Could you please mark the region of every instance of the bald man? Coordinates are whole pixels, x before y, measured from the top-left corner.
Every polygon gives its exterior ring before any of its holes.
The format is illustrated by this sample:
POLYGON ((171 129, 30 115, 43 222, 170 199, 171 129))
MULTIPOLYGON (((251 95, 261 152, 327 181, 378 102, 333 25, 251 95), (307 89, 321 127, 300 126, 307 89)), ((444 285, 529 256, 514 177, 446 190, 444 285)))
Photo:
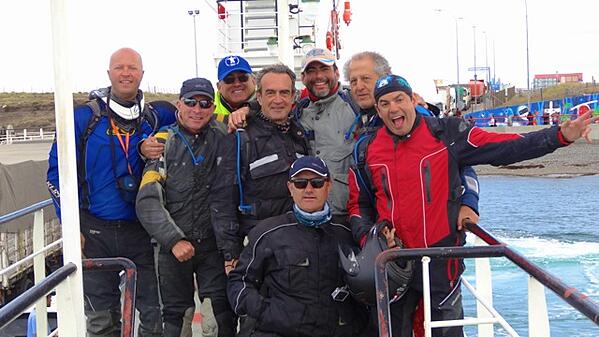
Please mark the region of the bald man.
MULTIPOLYGON (((144 165, 136 146, 144 137, 151 136, 159 127, 175 123, 174 107, 168 102, 145 103, 143 92, 139 88, 144 73, 142 59, 139 53, 129 48, 122 48, 112 53, 107 73, 112 86, 92 91, 88 103, 76 107, 74 113, 77 150, 78 181, 82 250, 83 255, 88 258, 125 257, 136 263, 138 273, 137 288, 136 307, 140 314, 139 336, 162 336, 162 325, 152 247, 149 236, 138 220, 135 210, 135 201, 144 165)), ((83 274, 87 331, 89 337, 116 337, 121 335, 120 278, 117 272, 90 271, 83 274)), ((57 213, 60 218, 60 200, 57 149, 55 142, 50 150, 47 182, 57 213)))

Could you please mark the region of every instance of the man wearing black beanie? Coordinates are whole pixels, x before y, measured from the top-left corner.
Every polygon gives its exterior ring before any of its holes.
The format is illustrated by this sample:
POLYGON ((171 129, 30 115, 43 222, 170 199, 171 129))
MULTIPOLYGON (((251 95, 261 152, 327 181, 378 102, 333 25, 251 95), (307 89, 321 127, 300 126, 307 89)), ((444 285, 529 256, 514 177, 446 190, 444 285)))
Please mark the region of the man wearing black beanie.
MULTIPOLYGON (((392 224, 392 230, 386 231, 387 240, 397 234, 406 248, 420 248, 461 246, 465 244, 465 234, 458 219, 459 199, 455 192, 460 190, 459 167, 481 164, 505 165, 542 156, 570 144, 583 136, 589 141, 590 124, 599 119, 587 113, 572 121, 568 121, 559 126, 525 134, 495 133, 487 132, 460 118, 453 117, 441 119, 420 116, 416 113, 410 84, 402 76, 390 75, 379 78, 374 87, 375 107, 384 125, 373 135, 363 153, 369 175, 364 177, 373 188, 374 202, 366 195, 366 189, 358 187, 356 168, 352 170, 354 179, 350 179, 350 198, 348 206, 354 239, 360 243, 373 223, 386 221, 392 224)), ((460 279, 465 267, 462 259, 433 259, 430 263, 431 316, 433 321, 462 319, 463 315, 461 300, 460 279)), ((411 337, 413 333, 412 317, 423 295, 422 265, 416 262, 414 273, 407 292, 402 298, 391 304, 391 327, 393 336, 411 337)), ((462 326, 432 330, 434 337, 454 337, 463 336, 462 326)), ((360 289, 350 289, 356 294, 360 289)))

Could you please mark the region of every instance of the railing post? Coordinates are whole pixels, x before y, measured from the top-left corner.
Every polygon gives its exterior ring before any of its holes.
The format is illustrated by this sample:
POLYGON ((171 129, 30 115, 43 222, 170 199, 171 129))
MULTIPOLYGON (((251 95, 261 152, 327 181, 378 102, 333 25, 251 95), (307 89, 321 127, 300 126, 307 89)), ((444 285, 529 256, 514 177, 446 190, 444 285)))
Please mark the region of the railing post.
POLYGON ((39 129, 40 139, 42 140, 44 139, 44 135, 43 128, 41 128, 39 129))
MULTIPOLYGON (((475 258, 476 290, 480 297, 482 298, 492 307, 493 303, 492 288, 492 281, 490 261, 489 258, 475 258)), ((478 337, 493 337, 494 333, 493 324, 478 324, 478 337)), ((484 306, 480 301, 477 301, 477 316, 480 318, 492 318, 493 316, 484 306)), ((475 246, 483 246, 487 244, 484 241, 478 237, 475 238, 475 246)))
POLYGON ((26 140, 27 138, 27 129, 23 129, 23 140, 26 140))
MULTIPOLYGON (((0 269, 4 269, 8 267, 9 265, 8 257, 7 240, 7 233, 3 232, 1 233, 0 234, 0 269)), ((2 287, 4 288, 8 287, 8 275, 4 274, 1 277, 2 287)), ((0 302, 2 302, 6 299, 2 299, 2 301, 0 302)))
MULTIPOLYGON (((45 246, 44 218, 43 209, 39 209, 34 213, 33 232, 33 251, 36 252, 42 250, 45 246)), ((38 300, 35 305, 36 315, 36 332, 47 332, 47 305, 46 296, 38 300)), ((34 278, 35 284, 40 284, 45 277, 45 254, 39 254, 34 257, 33 262, 34 278)), ((44 333, 37 333, 41 336, 44 333)))
POLYGON ((533 277, 529 275, 528 280, 528 299, 529 337, 537 337, 550 336, 550 331, 547 307, 544 286, 533 277))
POLYGON ((424 329, 425 337, 431 337, 432 333, 431 320, 432 320, 431 313, 431 305, 430 282, 430 276, 429 265, 431 261, 430 257, 426 256, 423 256, 421 262, 422 260, 422 268, 423 290, 424 319, 424 329))

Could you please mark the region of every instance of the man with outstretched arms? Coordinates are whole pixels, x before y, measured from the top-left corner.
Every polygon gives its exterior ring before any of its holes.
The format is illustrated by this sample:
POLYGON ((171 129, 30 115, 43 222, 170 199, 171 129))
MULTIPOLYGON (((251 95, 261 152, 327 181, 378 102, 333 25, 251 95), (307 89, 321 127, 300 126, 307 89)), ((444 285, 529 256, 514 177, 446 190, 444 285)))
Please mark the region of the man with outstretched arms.
POLYGON ((193 78, 183 82, 177 104, 177 122, 157 133, 156 138, 165 145, 165 153, 160 159, 147 161, 137 199, 136 208, 140 221, 149 233, 159 243, 158 266, 165 337, 180 337, 186 309, 195 307, 194 296, 194 276, 201 301, 209 299, 216 322, 219 337, 234 337, 234 317, 226 297, 226 277, 224 270, 222 254, 218 252, 210 218, 208 198, 214 181, 217 158, 217 147, 226 134, 224 124, 215 121, 214 110, 214 90, 209 80, 202 78, 193 78))
POLYGON ((292 199, 286 186, 287 174, 292 163, 298 158, 308 154, 308 144, 298 123, 289 117, 295 92, 295 74, 286 66, 280 64, 264 68, 257 75, 257 99, 261 106, 261 111, 248 116, 247 127, 226 136, 219 150, 220 162, 217 167, 217 173, 211 195, 211 208, 212 220, 218 246, 224 257, 227 274, 234 267, 241 251, 244 238, 252 227, 260 220, 290 211, 292 207, 292 199))
MULTIPOLYGON (((152 247, 149 236, 138 220, 135 209, 135 201, 144 164, 137 149, 138 142, 163 126, 171 124, 175 121, 174 110, 170 103, 160 102, 145 105, 143 92, 138 89, 144 73, 141 56, 134 49, 122 48, 111 54, 108 72, 111 87, 94 91, 89 95, 94 100, 75 108, 75 135, 76 139, 81 233, 83 255, 88 258, 125 257, 136 263, 138 274, 136 306, 140 314, 139 336, 162 336, 162 327, 152 247)), ((83 274, 86 319, 88 336, 120 336, 121 316, 120 303, 121 295, 119 289, 120 278, 117 272, 89 271, 83 274)), ((55 142, 49 154, 48 184, 58 215, 60 211, 57 147, 55 142)))
POLYGON ((365 316, 361 306, 354 302, 346 289, 338 254, 339 247, 350 250, 354 245, 350 231, 346 226, 333 222, 331 209, 326 199, 333 185, 327 165, 319 157, 305 156, 294 162, 288 174, 287 187, 293 198, 292 212, 266 219, 249 232, 249 245, 243 249, 238 266, 229 274, 228 293, 230 301, 237 315, 247 315, 257 320, 252 336, 289 337, 347 337, 358 336, 365 323, 365 316))
MULTIPOLYGON (((406 248, 422 248, 440 246, 462 246, 465 242, 465 235, 458 220, 460 181, 459 169, 467 165, 489 164, 494 165, 504 165, 545 155, 582 137, 588 138, 590 131, 589 124, 599 117, 591 118, 589 113, 559 126, 525 134, 495 133, 487 132, 460 118, 448 118, 440 119, 420 116, 415 110, 412 89, 404 78, 394 75, 379 78, 374 87, 375 106, 384 126, 377 130, 364 152, 367 174, 365 178, 374 195, 374 205, 364 188, 359 188, 356 171, 350 173, 350 200, 348 204, 354 238, 359 243, 373 223, 386 221, 392 225, 392 230, 386 230, 386 237, 397 235, 406 248)), ((463 317, 460 288, 460 277, 464 269, 462 259, 433 259, 430 264, 432 317, 433 321, 459 319, 463 317)), ((421 265, 418 261, 408 291, 401 299, 391 305, 391 323, 394 336, 412 337, 412 314, 422 295, 421 265)), ((433 329, 433 336, 451 337, 463 336, 462 327, 433 329)))
MULTIPOLYGON (((377 78, 391 74, 391 69, 387 59, 375 52, 367 51, 355 54, 344 64, 344 75, 349 82, 352 100, 359 106, 361 119, 359 133, 358 146, 364 146, 371 135, 379 129, 383 124, 376 111, 374 97, 374 89, 377 78)), ((460 173, 463 189, 460 199, 461 204, 458 217, 458 222, 463 224, 468 219, 477 224, 479 217, 478 213, 479 187, 477 175, 472 167, 467 166, 460 169, 460 173)), ((440 112, 434 111, 435 106, 427 103, 421 99, 415 103, 417 113, 424 116, 438 116, 440 112)), ((358 161, 358 166, 363 164, 358 161)), ((360 149, 356 149, 357 154, 360 149)))

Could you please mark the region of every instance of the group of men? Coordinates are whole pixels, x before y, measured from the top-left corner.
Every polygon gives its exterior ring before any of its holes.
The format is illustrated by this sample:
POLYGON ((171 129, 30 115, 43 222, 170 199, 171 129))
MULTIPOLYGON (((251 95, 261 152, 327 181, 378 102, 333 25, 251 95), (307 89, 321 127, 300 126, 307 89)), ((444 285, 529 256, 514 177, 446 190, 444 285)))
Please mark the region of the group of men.
MULTIPOLYGON (((293 70, 283 65, 267 66, 255 75, 245 58, 232 55, 219 61, 217 92, 206 78, 184 80, 176 106, 163 102, 146 103, 139 86, 144 73, 140 54, 125 47, 112 54, 108 71, 111 87, 94 92, 93 100, 75 109, 75 118, 83 256, 89 258, 122 256, 131 259, 138 266, 137 307, 140 313, 139 336, 181 336, 186 312, 194 306, 194 281, 202 301, 208 301, 215 319, 217 336, 371 336, 377 334, 375 311, 351 298, 338 252, 341 247, 358 252, 373 224, 388 223, 382 232, 389 242, 398 237, 405 247, 458 246, 465 242, 461 227, 467 219, 478 222, 478 182, 470 164, 505 164, 542 155, 588 135, 589 114, 557 127, 525 135, 488 133, 460 119, 438 119, 418 114, 434 115, 430 106, 416 95, 406 80, 392 74, 387 60, 375 52, 356 53, 343 68, 351 88, 343 90, 335 58, 327 49, 315 48, 307 52, 300 76, 309 96, 298 101, 293 70), (158 242, 157 279, 151 238, 158 242), (241 317, 239 333, 236 318, 241 317)), ((84 272, 84 283, 88 336, 116 336, 120 334, 119 276, 111 273, 84 272)), ((458 280, 464 268, 461 260, 442 260, 432 263, 432 319, 459 319, 462 315, 458 280)), ((419 335, 420 328, 412 324, 423 293, 417 267, 407 292, 391 306, 393 336, 419 335)), ((60 215, 56 145, 50 152, 48 186, 60 215)), ((434 336, 461 336, 461 328, 435 329, 434 336)))

